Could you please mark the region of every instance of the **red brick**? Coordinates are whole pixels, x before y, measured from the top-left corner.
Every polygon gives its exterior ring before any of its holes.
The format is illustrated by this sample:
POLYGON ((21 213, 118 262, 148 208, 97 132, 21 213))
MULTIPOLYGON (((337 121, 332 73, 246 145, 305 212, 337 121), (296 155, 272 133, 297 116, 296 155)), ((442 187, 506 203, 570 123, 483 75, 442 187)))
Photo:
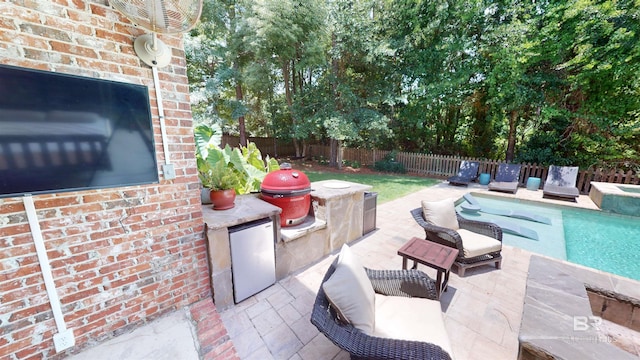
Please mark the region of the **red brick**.
POLYGON ((62 216, 83 215, 92 212, 97 212, 103 209, 100 203, 83 203, 82 205, 76 206, 65 207, 60 209, 60 213, 62 216))
POLYGON ((41 351, 46 348, 46 345, 42 343, 39 344, 31 347, 18 352, 14 355, 19 359, 24 360, 34 360, 43 359, 44 355, 41 351))
POLYGON ((3 236, 9 236, 22 234, 27 233, 31 232, 30 231, 29 225, 25 223, 22 224, 5 226, 2 228, 2 232, 3 236))
POLYGON ((7 214, 20 212, 20 213, 24 212, 24 204, 21 202, 8 202, 1 205, 0 206, 0 214, 7 214))
MULTIPOLYGON (((134 36, 127 35, 101 30, 103 29, 96 29, 95 35, 99 38, 108 40, 123 44, 133 44, 134 36)), ((130 53, 133 54, 133 46, 131 45, 130 53)), ((101 65, 97 61, 94 65, 101 65)), ((117 72, 112 70, 110 68, 110 72, 117 72)), ((124 46, 123 49, 127 49, 124 46)))
POLYGON ((216 311, 215 307, 212 301, 208 300, 204 300, 194 304, 190 307, 191 317, 197 322, 198 322, 208 317, 211 313, 215 313, 216 311))
POLYGON ((61 302, 64 303, 70 303, 81 300, 86 299, 99 293, 98 289, 96 288, 91 288, 86 290, 75 292, 63 297, 61 297, 61 302))
POLYGON ((90 323, 86 325, 74 328, 74 334, 75 332, 82 333, 89 332, 96 329, 103 327, 106 325, 106 320, 103 318, 101 318, 96 321, 92 323, 90 323))
POLYGON ((34 199, 34 205, 36 209, 40 210, 50 208, 55 208, 68 206, 72 205, 76 205, 80 204, 81 199, 77 197, 65 196, 61 197, 57 197, 45 198, 42 200, 34 199))
MULTIPOLYGON (((108 333, 132 326, 130 322, 140 323, 204 298, 210 301, 206 248, 196 172, 193 166, 193 136, 182 37, 162 35, 162 39, 172 48, 172 68, 161 69, 162 88, 166 95, 167 131, 171 142, 172 158, 180 178, 158 184, 37 196, 34 199, 58 291, 61 296, 66 321, 72 323, 78 344, 105 339, 108 333), (163 265, 151 269, 151 262, 163 265)), ((7 3, 0 17, 0 42, 18 44, 23 58, 4 58, 1 63, 72 74, 128 81, 149 86, 152 105, 154 137, 160 162, 164 158, 157 115, 158 111, 150 69, 142 64, 133 50, 133 39, 144 32, 106 4, 74 0, 53 0, 47 8, 33 0, 7 3)), ((20 320, 11 324, 18 327, 10 335, 18 341, 29 339, 35 325, 45 328, 46 340, 34 346, 27 342, 12 351, 24 358, 57 357, 50 339, 55 328, 47 303, 38 262, 20 198, 3 199, 0 212, 7 217, 0 242, 0 256, 5 262, 0 277, 3 307, 13 319, 36 319, 34 324, 20 320), (30 307, 24 307, 23 298, 31 299, 30 307)), ((9 344, 0 342, 0 354, 9 344)))
MULTIPOLYGON (((92 28, 82 22, 75 22, 68 19, 60 18, 59 17, 47 16, 44 23, 46 25, 56 29, 72 33, 78 35, 92 35, 92 28)), ((57 49, 53 49, 56 51, 61 51, 57 49)), ((64 11, 66 12, 66 8, 64 11)))
MULTIPOLYGON (((0 282, 12 279, 17 278, 25 277, 34 274, 40 273, 40 268, 36 261, 33 261, 27 265, 23 264, 15 271, 9 271, 0 273, 0 282)), ((35 259, 35 255, 31 258, 35 259)))
POLYGON ((45 304, 41 304, 36 306, 32 306, 13 312, 9 320, 11 322, 15 322, 22 319, 27 318, 36 314, 46 312, 51 310, 51 306, 47 303, 45 304))
POLYGON ((17 352, 21 350, 22 349, 28 348, 31 346, 31 342, 32 340, 30 336, 29 337, 16 341, 11 342, 5 346, 0 347, 0 354, 12 354, 17 352))

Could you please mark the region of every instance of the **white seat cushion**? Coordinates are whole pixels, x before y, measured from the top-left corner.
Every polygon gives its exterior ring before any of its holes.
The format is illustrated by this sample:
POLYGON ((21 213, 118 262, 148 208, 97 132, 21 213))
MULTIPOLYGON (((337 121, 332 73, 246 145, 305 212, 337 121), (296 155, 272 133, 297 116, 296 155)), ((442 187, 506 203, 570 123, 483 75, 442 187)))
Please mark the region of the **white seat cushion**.
POLYGON ((412 298, 396 296, 388 296, 377 294, 375 296, 375 329, 374 336, 388 338, 426 342, 434 344, 439 346, 451 356, 453 356, 449 339, 445 327, 442 315, 441 306, 439 301, 421 298, 412 298))
POLYGON ((464 251, 464 258, 470 258, 494 252, 500 251, 502 247, 502 243, 494 238, 480 234, 464 229, 459 229, 457 231, 462 239, 464 251))
POLYGON ((422 202, 423 214, 426 221, 431 224, 455 230, 459 229, 459 225, 455 209, 455 204, 453 198, 449 198, 438 201, 429 201, 423 200, 422 202))
POLYGON ((323 287, 329 301, 343 321, 350 323, 355 327, 370 335, 373 333, 375 326, 375 292, 364 268, 356 257, 352 253, 349 247, 345 244, 342 248, 340 253, 335 271, 328 280, 324 282, 323 287))

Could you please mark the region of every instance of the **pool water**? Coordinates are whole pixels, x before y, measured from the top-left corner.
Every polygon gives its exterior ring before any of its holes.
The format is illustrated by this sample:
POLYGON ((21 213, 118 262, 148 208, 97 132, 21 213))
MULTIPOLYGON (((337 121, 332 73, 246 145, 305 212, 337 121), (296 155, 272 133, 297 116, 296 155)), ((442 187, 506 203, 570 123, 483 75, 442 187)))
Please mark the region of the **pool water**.
POLYGON ((632 193, 640 193, 640 187, 630 186, 618 186, 618 188, 625 192, 632 193))
POLYGON ((567 260, 583 265, 635 279, 640 281, 640 263, 638 259, 640 255, 640 218, 635 218, 628 216, 620 216, 606 213, 602 214, 592 211, 563 210, 563 214, 567 260))
POLYGON ((526 211, 551 218, 551 225, 525 220, 483 213, 469 213, 462 211, 461 206, 464 201, 457 206, 458 212, 465 218, 483 221, 489 221, 494 218, 510 222, 534 230, 538 233, 538 241, 509 233, 503 233, 503 243, 530 251, 630 278, 640 280, 640 218, 629 216, 606 213, 600 211, 560 206, 544 205, 528 201, 504 199, 479 195, 474 196, 481 206, 526 211))

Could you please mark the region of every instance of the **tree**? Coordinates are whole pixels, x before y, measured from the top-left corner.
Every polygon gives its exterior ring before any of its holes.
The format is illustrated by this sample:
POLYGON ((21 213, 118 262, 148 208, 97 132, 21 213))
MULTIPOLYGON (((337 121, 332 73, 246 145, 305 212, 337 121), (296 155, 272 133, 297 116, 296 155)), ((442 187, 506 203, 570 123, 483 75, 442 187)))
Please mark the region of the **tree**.
POLYGON ((195 119, 222 123, 226 131, 270 134, 295 141, 298 156, 304 156, 308 140, 332 144, 331 164, 341 166, 340 149, 342 145, 473 156, 543 163, 566 163, 587 166, 598 163, 622 163, 629 167, 640 162, 640 9, 634 0, 611 0, 529 1, 517 0, 479 1, 448 0, 443 2, 404 0, 310 0, 305 2, 268 0, 207 0, 202 21, 185 40, 195 119))
POLYGON ((481 74, 477 39, 479 30, 476 16, 479 11, 479 2, 475 1, 466 2, 458 1, 435 2, 402 0, 390 1, 385 2, 385 33, 390 45, 395 51, 395 64, 401 83, 402 98, 404 102, 399 111, 395 129, 405 134, 399 144, 403 149, 444 153, 463 152, 464 144, 460 131, 467 127, 470 117, 471 108, 469 100, 480 86, 481 74))
POLYGON ((512 0, 489 8, 485 12, 488 31, 482 52, 483 56, 488 62, 488 69, 485 82, 488 93, 488 102, 493 116, 505 122, 507 130, 505 158, 505 162, 512 162, 515 157, 517 133, 521 125, 526 124, 536 109, 540 107, 543 98, 540 89, 540 73, 533 70, 537 55, 535 51, 537 39, 537 13, 540 9, 536 3, 518 0, 512 0))
POLYGON ((640 104, 638 77, 640 73, 640 26, 637 21, 639 10, 632 1, 596 1, 574 0, 567 2, 552 2, 542 16, 539 47, 540 59, 539 63, 551 80, 544 84, 544 101, 536 133, 525 144, 520 159, 531 159, 531 154, 541 154, 539 161, 548 163, 562 159, 567 162, 583 166, 621 161, 627 164, 638 164, 640 157, 639 145, 640 125, 637 114, 640 104))
POLYGON ((251 35, 251 29, 246 22, 244 14, 248 9, 243 0, 206 0, 203 6, 203 12, 199 23, 190 33, 189 39, 185 45, 190 83, 195 105, 193 109, 195 119, 205 122, 215 122, 224 124, 225 120, 237 122, 241 145, 246 146, 245 115, 249 112, 245 101, 244 78, 247 65, 254 57, 248 42, 251 35))
POLYGON ((301 120, 294 110, 296 106, 296 101, 300 101, 306 85, 315 80, 316 72, 326 60, 324 55, 326 50, 326 13, 323 1, 317 0, 302 1, 286 0, 264 0, 255 2, 255 11, 250 21, 255 30, 256 35, 252 44, 257 50, 258 58, 265 60, 265 71, 278 72, 277 83, 272 83, 273 88, 283 88, 285 101, 292 130, 290 135, 294 141, 297 156, 304 156, 304 141, 307 134, 299 131, 301 120), (303 140, 302 146, 298 140, 303 140))
POLYGON ((314 108, 313 116, 323 127, 330 140, 331 150, 330 165, 342 167, 341 149, 343 142, 355 144, 367 143, 369 138, 374 138, 386 132, 388 119, 381 111, 383 101, 388 100, 389 89, 386 65, 391 59, 380 38, 378 29, 380 18, 376 17, 378 1, 350 1, 338 0, 331 3, 330 9, 331 19, 330 29, 331 36, 330 62, 319 90, 326 95, 320 97, 327 101, 323 104, 317 104, 314 108))

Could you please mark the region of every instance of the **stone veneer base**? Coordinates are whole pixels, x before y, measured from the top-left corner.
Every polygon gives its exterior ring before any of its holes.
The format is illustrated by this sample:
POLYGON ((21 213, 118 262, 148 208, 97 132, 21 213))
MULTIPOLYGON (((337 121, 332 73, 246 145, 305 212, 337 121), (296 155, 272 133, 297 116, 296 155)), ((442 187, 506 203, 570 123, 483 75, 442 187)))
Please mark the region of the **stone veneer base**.
POLYGON ((640 213, 640 185, 635 185, 595 182, 591 182, 591 189, 589 193, 590 198, 600 209, 623 215, 638 216, 640 213))

